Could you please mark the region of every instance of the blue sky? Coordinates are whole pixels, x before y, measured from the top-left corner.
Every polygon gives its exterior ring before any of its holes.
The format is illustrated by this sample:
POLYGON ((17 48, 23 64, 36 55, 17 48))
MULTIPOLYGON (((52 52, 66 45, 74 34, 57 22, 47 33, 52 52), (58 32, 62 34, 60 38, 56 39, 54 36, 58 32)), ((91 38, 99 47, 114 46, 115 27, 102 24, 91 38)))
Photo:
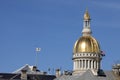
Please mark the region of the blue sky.
POLYGON ((120 1, 118 0, 112 1, 114 0, 99 0, 101 1, 95 0, 0 0, 0 72, 11 72, 26 64, 34 65, 35 63, 35 59, 36 55, 35 48, 40 46, 41 50, 38 55, 39 59, 38 60, 38 66, 40 70, 47 71, 49 67, 50 68, 53 69, 57 68, 61 68, 63 70, 72 70, 73 65, 72 62, 72 52, 75 41, 81 36, 81 32, 83 27, 83 16, 86 9, 87 8, 88 8, 91 18, 91 27, 93 34, 92 34, 98 41, 100 43, 101 49, 105 52, 106 56, 103 58, 102 63, 102 69, 109 70, 110 70, 113 63, 117 63, 120 62, 120 52, 119 54, 120 46, 120 36, 119 38, 120 32, 120 1))

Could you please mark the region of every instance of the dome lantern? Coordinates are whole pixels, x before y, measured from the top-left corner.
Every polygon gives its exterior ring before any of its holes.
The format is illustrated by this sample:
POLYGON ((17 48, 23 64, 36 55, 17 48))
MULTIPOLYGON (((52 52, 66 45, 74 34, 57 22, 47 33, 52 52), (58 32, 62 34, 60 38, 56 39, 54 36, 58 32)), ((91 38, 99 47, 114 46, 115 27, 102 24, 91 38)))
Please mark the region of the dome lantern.
POLYGON ((83 36, 86 35, 84 36, 88 35, 91 35, 92 32, 90 28, 90 19, 91 21, 90 16, 87 9, 84 15, 84 21, 83 25, 84 23, 82 32, 83 36))

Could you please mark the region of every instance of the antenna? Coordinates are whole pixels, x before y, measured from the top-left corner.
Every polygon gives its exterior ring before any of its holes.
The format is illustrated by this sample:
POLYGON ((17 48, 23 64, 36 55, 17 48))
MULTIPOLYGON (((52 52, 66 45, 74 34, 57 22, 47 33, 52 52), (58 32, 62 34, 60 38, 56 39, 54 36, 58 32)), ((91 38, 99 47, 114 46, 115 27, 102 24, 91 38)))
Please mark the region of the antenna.
POLYGON ((41 48, 36 48, 35 52, 36 50, 36 60, 35 65, 37 68, 38 64, 38 56, 41 50, 41 48))

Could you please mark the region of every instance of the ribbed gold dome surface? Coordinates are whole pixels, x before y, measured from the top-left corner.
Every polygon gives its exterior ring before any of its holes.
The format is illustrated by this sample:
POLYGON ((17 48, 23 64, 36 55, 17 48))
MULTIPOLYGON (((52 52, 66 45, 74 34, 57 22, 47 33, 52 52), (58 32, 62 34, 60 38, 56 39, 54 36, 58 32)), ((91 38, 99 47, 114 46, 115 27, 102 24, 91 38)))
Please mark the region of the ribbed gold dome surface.
POLYGON ((99 53, 100 51, 99 43, 98 43, 96 39, 91 36, 83 36, 81 37, 80 38, 80 39, 76 41, 75 45, 74 46, 73 52, 74 54, 84 52, 90 52, 91 54, 91 52, 95 53, 99 53))

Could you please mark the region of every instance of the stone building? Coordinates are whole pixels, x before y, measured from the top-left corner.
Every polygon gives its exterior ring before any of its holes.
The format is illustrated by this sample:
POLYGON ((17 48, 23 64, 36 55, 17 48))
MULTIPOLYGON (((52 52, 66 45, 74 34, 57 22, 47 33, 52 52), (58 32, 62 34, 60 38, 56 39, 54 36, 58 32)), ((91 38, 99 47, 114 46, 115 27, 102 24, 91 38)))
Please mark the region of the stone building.
POLYGON ((113 70, 109 71, 105 71, 101 69, 101 61, 104 55, 105 55, 101 49, 100 48, 99 42, 92 36, 92 31, 90 27, 90 20, 91 20, 90 16, 88 12, 88 11, 87 9, 84 15, 83 26, 82 35, 75 43, 73 50, 73 71, 69 72, 65 72, 63 75, 59 75, 59 77, 57 74, 57 78, 54 80, 120 80, 120 65, 117 65, 119 64, 113 66, 113 70), (68 73, 70 74, 65 74, 68 73))

